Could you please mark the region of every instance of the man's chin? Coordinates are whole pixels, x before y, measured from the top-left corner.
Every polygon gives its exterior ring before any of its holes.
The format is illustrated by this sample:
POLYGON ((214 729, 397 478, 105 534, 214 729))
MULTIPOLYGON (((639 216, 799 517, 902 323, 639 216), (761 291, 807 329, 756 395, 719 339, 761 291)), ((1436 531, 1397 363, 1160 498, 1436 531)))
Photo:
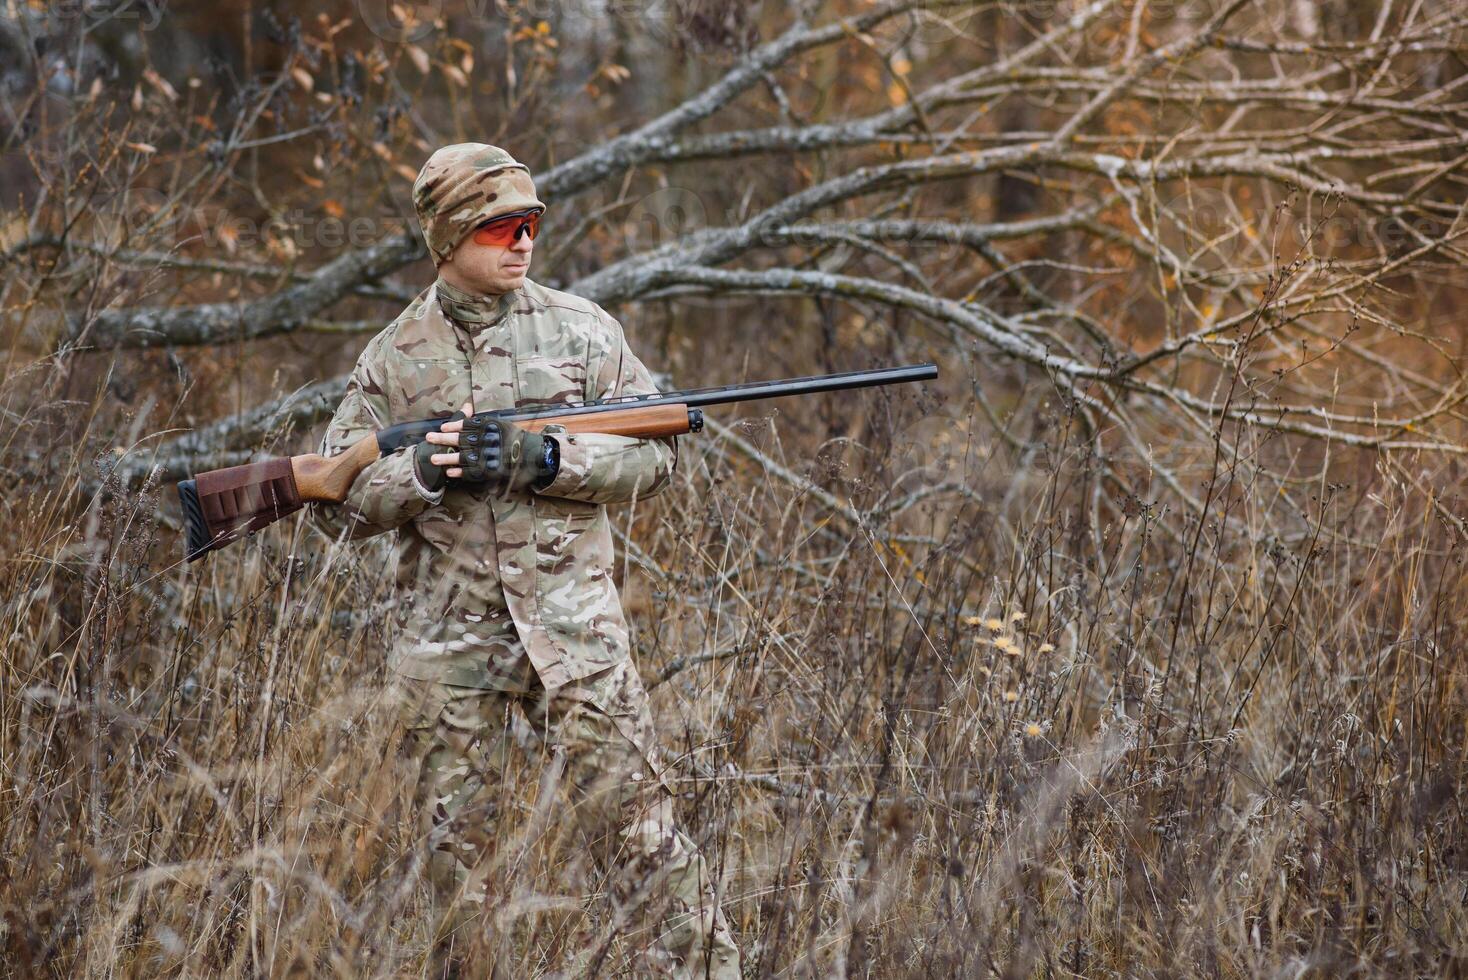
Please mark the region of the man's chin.
POLYGON ((491 275, 486 275, 479 279, 475 291, 485 295, 499 295, 517 289, 524 284, 528 268, 517 271, 498 270, 491 275))

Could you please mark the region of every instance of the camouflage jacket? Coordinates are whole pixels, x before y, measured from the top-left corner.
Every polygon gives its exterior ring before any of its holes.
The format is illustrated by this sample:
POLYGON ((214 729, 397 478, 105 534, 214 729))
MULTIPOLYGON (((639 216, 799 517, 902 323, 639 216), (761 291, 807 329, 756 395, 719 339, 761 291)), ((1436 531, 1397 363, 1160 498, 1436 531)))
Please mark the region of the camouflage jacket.
MULTIPOLYGON (((612 574, 614 553, 606 505, 648 497, 667 487, 677 460, 676 437, 648 440, 605 434, 567 434, 561 427, 546 427, 560 444, 559 472, 547 487, 502 500, 482 487, 455 486, 431 494, 415 477, 411 447, 380 458, 359 474, 342 506, 310 504, 312 522, 332 536, 354 540, 396 530, 391 664, 406 676, 471 687, 497 687, 495 677, 522 668, 525 653, 548 689, 616 664, 629 656, 628 627, 612 574)), ((472 394, 475 410, 505 409, 535 402, 568 402, 656 391, 646 368, 628 348, 621 324, 593 302, 526 280, 522 287, 491 302, 479 323, 445 315, 452 289, 437 280, 366 346, 320 447, 323 455, 336 455, 372 431, 392 424, 457 411, 472 394)))

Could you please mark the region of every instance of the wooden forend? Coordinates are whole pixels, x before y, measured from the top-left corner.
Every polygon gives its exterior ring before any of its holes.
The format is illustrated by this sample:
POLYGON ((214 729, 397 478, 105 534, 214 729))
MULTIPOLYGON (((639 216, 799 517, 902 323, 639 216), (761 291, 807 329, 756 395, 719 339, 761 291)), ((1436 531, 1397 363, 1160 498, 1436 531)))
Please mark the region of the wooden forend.
POLYGON ((630 436, 636 438, 656 438, 687 433, 689 429, 688 406, 682 403, 670 403, 652 406, 568 416, 527 419, 515 423, 523 428, 538 432, 551 423, 564 425, 568 433, 599 433, 630 436))

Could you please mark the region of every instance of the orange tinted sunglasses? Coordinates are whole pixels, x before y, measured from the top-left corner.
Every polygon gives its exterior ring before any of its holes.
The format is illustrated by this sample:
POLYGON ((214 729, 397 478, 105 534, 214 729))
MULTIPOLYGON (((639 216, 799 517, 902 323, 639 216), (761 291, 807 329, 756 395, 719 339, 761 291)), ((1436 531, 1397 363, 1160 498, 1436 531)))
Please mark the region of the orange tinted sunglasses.
POLYGON ((543 213, 543 209, 530 209, 500 216, 478 227, 473 234, 473 240, 479 245, 508 246, 517 241, 523 230, 533 242, 538 232, 540 220, 543 213))

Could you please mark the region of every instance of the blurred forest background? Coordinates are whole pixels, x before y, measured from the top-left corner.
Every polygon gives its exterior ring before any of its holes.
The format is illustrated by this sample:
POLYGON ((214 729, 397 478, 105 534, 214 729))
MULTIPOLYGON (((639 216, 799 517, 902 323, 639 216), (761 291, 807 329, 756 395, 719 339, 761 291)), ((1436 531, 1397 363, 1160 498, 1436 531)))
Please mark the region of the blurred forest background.
MULTIPOLYGON (((668 386, 689 387, 934 359, 937 384, 711 411, 708 430, 687 438, 673 488, 616 514, 624 598, 679 794, 680 816, 718 866, 750 976, 1446 976, 1468 971, 1465 664, 1464 190, 1468 183, 1468 10, 1451 0, 1072 0, 748 3, 737 0, 468 0, 464 3, 8 0, 0 7, 0 480, 0 972, 13 975, 412 975, 425 969, 430 922, 408 792, 383 711, 383 540, 341 549, 299 519, 186 566, 172 482, 198 470, 313 449, 360 348, 432 279, 408 193, 430 151, 459 140, 501 144, 530 165, 549 208, 530 277, 598 301, 625 323, 635 351, 668 386)), ((631 975, 648 936, 619 930, 570 831, 538 801, 534 745, 509 783, 490 886, 496 900, 474 961, 487 977, 556 975, 588 941, 607 951, 603 975, 631 975)))

